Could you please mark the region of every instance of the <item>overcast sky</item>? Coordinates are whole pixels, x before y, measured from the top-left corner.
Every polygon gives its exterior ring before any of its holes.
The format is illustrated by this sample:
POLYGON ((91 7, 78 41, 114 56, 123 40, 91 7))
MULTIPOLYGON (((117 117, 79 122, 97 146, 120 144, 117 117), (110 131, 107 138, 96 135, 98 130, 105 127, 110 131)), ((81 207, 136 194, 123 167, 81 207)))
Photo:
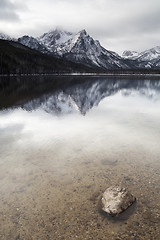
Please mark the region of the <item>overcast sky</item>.
POLYGON ((41 34, 57 27, 61 27, 65 30, 73 32, 77 32, 84 28, 94 38, 99 40, 102 46, 106 48, 120 53, 124 50, 132 50, 141 51, 160 45, 160 0, 76 0, 0 0, 0 31, 12 36, 17 37, 24 35, 31 35, 35 37, 39 36, 41 34))

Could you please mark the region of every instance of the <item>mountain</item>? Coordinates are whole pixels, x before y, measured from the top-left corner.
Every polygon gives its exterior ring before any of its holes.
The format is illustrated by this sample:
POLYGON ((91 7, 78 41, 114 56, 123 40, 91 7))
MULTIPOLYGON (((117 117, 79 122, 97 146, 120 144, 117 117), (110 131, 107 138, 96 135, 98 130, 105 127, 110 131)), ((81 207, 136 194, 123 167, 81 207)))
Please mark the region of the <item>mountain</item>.
POLYGON ((60 29, 56 28, 56 30, 53 30, 43 34, 43 35, 37 38, 38 41, 45 46, 46 46, 46 47, 50 52, 54 52, 57 47, 61 44, 66 42, 71 38, 72 38, 74 34, 70 32, 64 31, 60 29))
POLYGON ((58 56, 62 57, 73 62, 82 63, 90 67, 105 69, 117 69, 121 68, 125 69, 129 68, 127 64, 119 55, 111 51, 109 51, 102 47, 98 41, 89 36, 85 30, 83 30, 76 34, 69 33, 56 30, 57 31, 49 32, 48 34, 44 34, 43 36, 39 38, 40 41, 47 46, 49 50, 58 56))
POLYGON ((160 59, 160 46, 159 46, 152 48, 148 50, 144 51, 140 53, 136 56, 132 57, 135 59, 141 61, 150 61, 160 59))
POLYGON ((44 34, 37 38, 40 44, 46 47, 50 53, 55 55, 60 58, 62 58, 73 62, 80 63, 92 68, 97 69, 101 69, 105 70, 112 69, 144 69, 159 68, 160 64, 158 52, 158 47, 149 51, 151 56, 157 57, 151 62, 149 57, 146 57, 146 52, 140 53, 133 51, 125 51, 121 57, 116 53, 112 51, 107 50, 103 47, 101 45, 98 40, 94 40, 84 29, 76 34, 58 29, 56 29, 44 34))
POLYGON ((0 49, 1 59, 0 70, 0 74, 30 74, 41 73, 39 74, 46 73, 58 73, 85 72, 90 72, 94 71, 81 64, 78 64, 64 60, 65 59, 59 59, 53 56, 45 54, 43 54, 40 52, 25 46, 17 42, 5 40, 0 40, 0 49))
POLYGON ((18 42, 32 49, 34 49, 44 53, 48 53, 50 51, 48 51, 46 46, 40 43, 37 39, 32 37, 33 36, 28 36, 26 35, 20 38, 18 38, 18 42))
POLYGON ((12 40, 12 38, 6 34, 2 33, 0 33, 0 39, 3 40, 12 40))
POLYGON ((139 54, 139 53, 135 51, 125 50, 122 55, 123 58, 130 59, 135 59, 135 56, 136 58, 139 54))
POLYGON ((131 64, 114 52, 107 50, 100 45, 99 41, 95 40, 90 36, 89 36, 85 30, 78 32, 77 34, 65 31, 57 28, 57 29, 45 33, 41 36, 36 39, 28 36, 23 36, 17 40, 24 45, 41 52, 51 54, 57 56, 58 58, 62 58, 68 60, 72 62, 79 63, 95 69, 104 69, 102 70, 111 69, 128 69, 132 67, 132 64, 131 64))
POLYGON ((137 60, 140 62, 143 61, 149 62, 147 63, 150 64, 151 67, 160 67, 160 46, 158 46, 153 48, 152 48, 148 50, 141 52, 136 59, 137 60))
POLYGON ((4 34, 0 34, 0 38, 10 40, 16 41, 28 47, 41 53, 53 56, 67 62, 77 63, 94 70, 94 71, 119 70, 134 70, 134 71, 146 69, 160 69, 160 47, 156 47, 143 52, 139 53, 135 51, 124 51, 121 57, 117 53, 108 50, 101 46, 100 42, 98 40, 94 40, 85 30, 75 33, 68 32, 58 28, 43 34, 37 38, 30 36, 25 35, 15 40, 4 34))
POLYGON ((123 58, 126 58, 134 60, 137 62, 137 66, 143 68, 159 68, 160 66, 160 46, 159 46, 152 48, 148 50, 138 53, 134 51, 124 51, 122 55, 123 58))

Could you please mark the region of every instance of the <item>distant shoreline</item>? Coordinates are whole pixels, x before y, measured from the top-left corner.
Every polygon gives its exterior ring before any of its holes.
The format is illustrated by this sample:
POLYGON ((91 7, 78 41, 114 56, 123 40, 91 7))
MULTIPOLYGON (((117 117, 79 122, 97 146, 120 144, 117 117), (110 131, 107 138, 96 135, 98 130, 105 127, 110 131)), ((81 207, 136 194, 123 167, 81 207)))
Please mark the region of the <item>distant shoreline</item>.
POLYGON ((35 74, 0 74, 0 77, 11 77, 20 76, 18 77, 25 76, 160 76, 160 73, 37 73, 35 74))

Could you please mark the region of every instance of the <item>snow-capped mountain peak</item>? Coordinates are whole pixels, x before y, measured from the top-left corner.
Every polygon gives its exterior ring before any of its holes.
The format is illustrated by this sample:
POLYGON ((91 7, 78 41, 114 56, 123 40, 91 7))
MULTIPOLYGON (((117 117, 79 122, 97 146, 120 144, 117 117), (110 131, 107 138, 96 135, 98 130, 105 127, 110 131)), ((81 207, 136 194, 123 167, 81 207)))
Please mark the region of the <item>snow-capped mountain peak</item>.
POLYGON ((88 34, 84 28, 83 31, 82 29, 79 33, 78 31, 78 35, 82 36, 81 37, 85 36, 89 35, 88 34))
POLYGON ((67 41, 63 43, 58 45, 56 49, 55 47, 54 53, 60 56, 62 56, 68 60, 75 62, 82 63, 89 66, 93 66, 95 67, 107 69, 108 68, 117 68, 122 67, 127 68, 127 66, 123 63, 123 59, 121 62, 121 57, 113 52, 107 50, 100 45, 99 41, 95 40, 87 33, 85 29, 83 29, 83 30, 74 35, 67 41))
POLYGON ((121 56, 124 58, 130 59, 135 61, 137 66, 140 68, 159 68, 160 66, 160 46, 156 46, 156 47, 150 49, 142 52, 138 53, 134 51, 124 51, 123 55, 121 56))
POLYGON ((12 40, 12 38, 8 35, 1 32, 0 35, 0 39, 5 40, 12 40))
POLYGON ((26 46, 44 53, 55 55, 59 58, 61 57, 65 59, 76 63, 80 63, 84 65, 88 66, 92 68, 109 69, 132 69, 154 68, 160 68, 160 46, 144 51, 140 53, 133 51, 127 50, 123 52, 122 56, 120 56, 116 53, 112 51, 108 50, 101 46, 100 42, 98 40, 94 40, 87 32, 85 29, 82 30, 76 33, 69 32, 59 28, 55 29, 45 33, 39 37, 35 38, 31 36, 24 36, 17 39, 19 40, 14 39, 3 33, 0 33, 0 39, 10 40, 17 41, 26 46))
POLYGON ((160 46, 159 46, 152 48, 148 50, 141 52, 138 57, 139 60, 148 61, 154 60, 158 58, 159 60, 160 56, 160 46))
POLYGON ((107 69, 124 68, 128 68, 127 64, 124 61, 119 55, 113 52, 109 51, 102 47, 99 41, 94 39, 89 35, 85 29, 82 30, 75 34, 75 33, 68 32, 58 28, 55 29, 48 32, 37 38, 30 36, 25 36, 18 38, 18 42, 28 47, 39 51, 45 53, 53 54, 66 59, 67 60, 85 65, 90 67, 107 69))
POLYGON ((139 53, 136 51, 125 50, 122 55, 123 58, 132 59, 133 59, 137 57, 138 57, 139 53))
POLYGON ((83 30, 72 36, 74 37, 71 38, 67 41, 59 45, 55 51, 58 55, 70 54, 77 54, 77 58, 78 58, 78 54, 84 55, 88 54, 86 55, 92 54, 92 56, 94 51, 94 55, 99 55, 100 51, 98 42, 93 40, 87 33, 86 30, 83 29, 83 30))
POLYGON ((69 32, 56 28, 56 29, 43 34, 43 35, 37 38, 38 42, 39 41, 48 48, 49 51, 54 52, 55 48, 55 46, 62 44, 67 41, 71 38, 72 38, 74 34, 70 32, 69 32))
POLYGON ((135 51, 124 51, 122 55, 123 58, 134 59, 132 60, 146 61, 150 61, 154 60, 158 58, 159 60, 160 56, 160 46, 156 46, 158 47, 155 47, 145 51, 143 51, 139 53, 135 51))

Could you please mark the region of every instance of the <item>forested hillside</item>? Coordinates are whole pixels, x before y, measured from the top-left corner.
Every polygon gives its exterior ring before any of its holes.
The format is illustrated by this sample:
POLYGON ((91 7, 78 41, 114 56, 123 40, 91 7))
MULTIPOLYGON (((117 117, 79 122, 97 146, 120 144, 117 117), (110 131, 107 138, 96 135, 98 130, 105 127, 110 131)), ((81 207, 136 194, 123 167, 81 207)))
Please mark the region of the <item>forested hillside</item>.
POLYGON ((61 59, 56 58, 56 57, 44 54, 41 53, 35 50, 29 48, 19 43, 11 41, 4 40, 0 40, 0 74, 31 74, 40 73, 38 74, 47 73, 61 73, 66 72, 64 73, 79 72, 90 72, 94 71, 92 69, 82 65, 83 64, 78 64, 74 63, 61 59))

